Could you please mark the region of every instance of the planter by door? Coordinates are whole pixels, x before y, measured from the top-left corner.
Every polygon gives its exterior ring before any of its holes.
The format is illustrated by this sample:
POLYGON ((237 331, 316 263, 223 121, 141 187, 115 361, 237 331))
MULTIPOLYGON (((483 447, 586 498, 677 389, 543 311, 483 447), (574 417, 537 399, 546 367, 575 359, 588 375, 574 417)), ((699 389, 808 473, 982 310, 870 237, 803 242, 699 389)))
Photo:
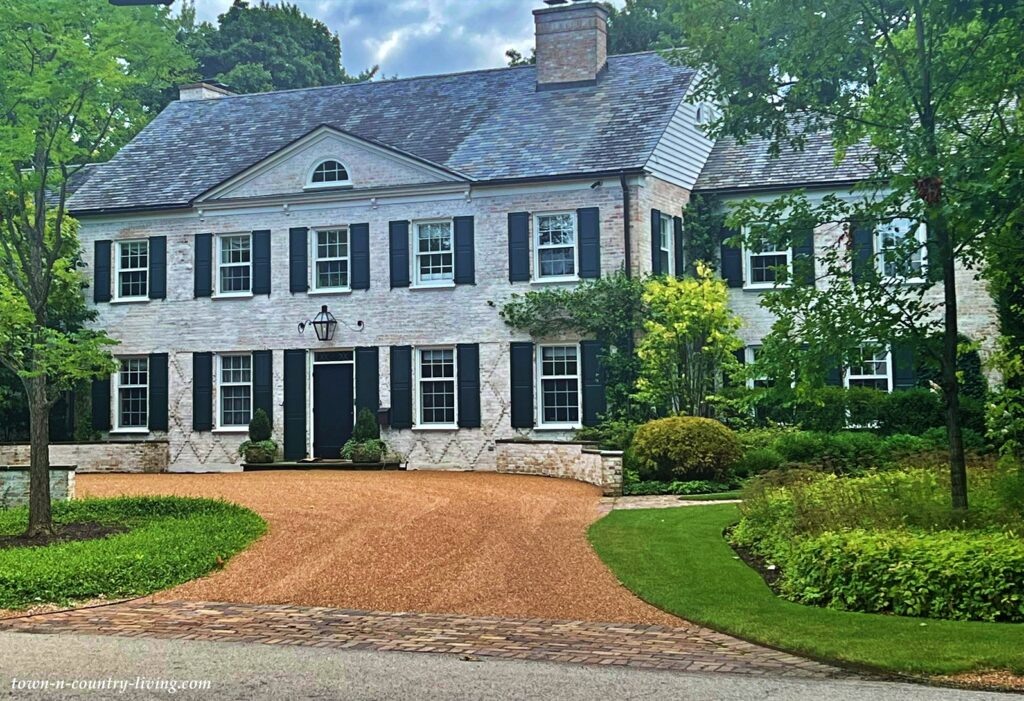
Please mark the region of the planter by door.
POLYGON ((353 367, 351 363, 345 364, 315 364, 313 372, 313 457, 332 459, 340 458, 340 449, 351 436, 354 422, 353 407, 353 367))

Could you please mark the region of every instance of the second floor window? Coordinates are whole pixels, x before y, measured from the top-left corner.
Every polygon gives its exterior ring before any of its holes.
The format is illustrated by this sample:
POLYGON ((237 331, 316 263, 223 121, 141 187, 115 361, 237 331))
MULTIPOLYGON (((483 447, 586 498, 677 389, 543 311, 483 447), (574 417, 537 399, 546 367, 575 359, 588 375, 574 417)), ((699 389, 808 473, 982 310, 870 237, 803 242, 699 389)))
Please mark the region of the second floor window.
POLYGON ((876 229, 876 249, 878 253, 878 272, 884 278, 913 282, 923 280, 926 262, 926 245, 925 226, 910 219, 894 219, 879 224, 876 229))
POLYGON ((346 290, 350 288, 350 259, 348 233, 347 229, 337 229, 318 230, 314 232, 313 250, 314 260, 313 289, 317 291, 334 290, 346 290))
POLYGON ((660 236, 659 245, 660 267, 662 272, 669 275, 674 274, 674 225, 672 217, 663 213, 660 217, 660 236))
POLYGON ((425 426, 456 426, 456 386, 455 351, 451 348, 418 349, 417 378, 417 389, 419 397, 418 408, 418 424, 425 426))
POLYGON ((746 270, 745 280, 747 288, 770 288, 781 282, 779 269, 788 270, 791 274, 792 256, 791 250, 777 250, 770 242, 753 243, 748 241, 749 245, 744 245, 744 254, 746 270))
POLYGON ((149 240, 118 241, 116 258, 117 266, 117 271, 115 288, 116 294, 114 298, 120 300, 143 299, 148 296, 149 240))
POLYGON ((218 380, 219 414, 219 426, 223 428, 247 427, 252 415, 252 355, 219 355, 218 380))
POLYGON ((576 278, 577 274, 576 260, 577 254, 576 213, 567 212, 563 213, 541 214, 536 216, 534 221, 535 229, 535 279, 542 279, 576 278))
POLYGON ((148 387, 149 367, 148 358, 144 357, 120 358, 120 367, 115 378, 116 429, 145 429, 148 425, 148 387))
POLYGON ((217 240, 217 270, 216 274, 217 286, 217 293, 221 295, 246 294, 251 291, 252 263, 251 236, 246 234, 219 236, 217 240))
POLYGON ((424 222, 415 224, 413 237, 414 249, 414 284, 423 286, 452 284, 454 280, 454 266, 452 221, 424 222))

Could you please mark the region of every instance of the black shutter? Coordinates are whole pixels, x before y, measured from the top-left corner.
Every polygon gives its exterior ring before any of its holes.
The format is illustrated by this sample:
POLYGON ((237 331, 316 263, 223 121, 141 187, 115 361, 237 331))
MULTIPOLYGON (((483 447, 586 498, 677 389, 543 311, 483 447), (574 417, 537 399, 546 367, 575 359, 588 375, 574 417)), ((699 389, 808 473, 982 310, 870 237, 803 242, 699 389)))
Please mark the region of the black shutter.
POLYGON ((389 228, 390 283, 391 288, 408 287, 410 283, 409 242, 409 221, 390 221, 389 228))
POLYGON ((606 412, 606 399, 604 370, 600 362, 601 342, 594 340, 580 342, 581 360, 582 390, 582 425, 587 426, 593 426, 598 424, 601 416, 606 412))
POLYGON ((92 429, 98 431, 109 431, 111 427, 111 381, 109 376, 105 378, 93 379, 91 387, 91 397, 92 429))
POLYGON ((814 287, 816 277, 813 234, 813 226, 797 233, 794 239, 792 250, 793 268, 793 281, 795 285, 814 287))
POLYGON ((168 409, 169 405, 168 386, 168 355, 164 353, 149 355, 149 407, 148 428, 152 431, 168 431, 168 409))
POLYGON ((454 222, 454 280, 456 284, 475 284, 475 264, 474 219, 471 215, 463 217, 455 217, 454 222))
POLYGON ((412 348, 408 346, 392 346, 390 353, 391 428, 402 429, 411 428, 412 424, 412 348))
POLYGON ((530 214, 526 212, 508 213, 508 244, 509 266, 509 282, 527 281, 530 279, 530 237, 529 226, 530 214))
POLYGON ((266 412, 272 426, 273 423, 273 369, 272 350, 253 351, 252 358, 253 404, 253 410, 262 409, 266 412))
POLYGON ((309 242, 309 230, 305 227, 295 227, 289 229, 289 290, 293 293, 303 293, 308 291, 309 287, 308 262, 309 242))
MULTIPOLYGON (((739 373, 732 374, 727 372, 723 374, 723 385, 727 387, 734 387, 739 385, 739 373)), ((741 367, 746 365, 746 347, 742 347, 733 351, 733 355, 741 367)))
POLYGON ((109 302, 111 298, 111 242, 107 240, 97 240, 94 245, 94 303, 109 302))
POLYGON ((852 222, 852 244, 853 250, 852 273, 854 284, 859 282, 870 273, 874 260, 874 241, 875 235, 873 222, 865 221, 852 222))
POLYGON ((165 236, 149 237, 149 299, 166 299, 166 293, 167 257, 165 236))
POLYGON ((356 290, 364 290, 370 288, 370 261, 369 238, 369 223, 349 225, 351 256, 351 289, 356 290))
POLYGON ((904 390, 913 388, 917 386, 917 376, 914 350, 912 345, 905 343, 894 343, 891 350, 893 369, 893 390, 904 390))
POLYGON ((721 275, 727 282, 729 288, 739 288, 743 286, 743 261, 742 248, 728 244, 726 240, 734 236, 736 232, 730 229, 723 229, 721 234, 722 238, 721 249, 721 275))
POLYGON ((379 393, 379 350, 377 346, 371 347, 359 347, 355 349, 355 387, 356 393, 355 402, 357 410, 366 408, 373 412, 375 417, 380 406, 379 393))
POLYGON ((942 259, 942 254, 938 239, 931 227, 926 227, 926 242, 925 246, 926 260, 926 276, 929 281, 936 282, 942 282, 945 277, 945 271, 942 259))
POLYGON ((827 358, 827 367, 826 371, 825 384, 829 386, 842 386, 842 370, 834 357, 827 358))
POLYGON ((656 209, 651 209, 651 248, 652 274, 657 275, 669 272, 662 269, 660 237, 661 231, 661 212, 656 209))
POLYGON ((478 344, 459 344, 457 347, 458 401, 458 426, 462 428, 479 428, 481 424, 480 389, 479 348, 478 344))
POLYGON ((211 233, 196 234, 195 242, 194 294, 196 298, 212 296, 212 256, 213 238, 211 233))
POLYGON ((580 277, 589 279, 600 278, 601 274, 600 227, 599 207, 577 209, 577 221, 579 236, 579 245, 580 277))
POLYGON ((270 238, 271 232, 267 230, 252 231, 252 276, 252 294, 257 295, 269 295, 271 291, 271 243, 270 238))
POLYGON ((533 380, 534 375, 533 358, 533 344, 529 342, 511 342, 510 347, 511 419, 511 427, 516 428, 532 428, 534 424, 534 403, 533 380))
POLYGON ((307 352, 303 350, 284 350, 284 404, 283 408, 284 430, 283 455, 285 460, 301 460, 307 456, 306 420, 307 352))
POLYGON ((674 269, 674 273, 677 278, 681 278, 685 275, 686 269, 686 262, 685 258, 683 222, 682 218, 677 216, 673 218, 674 230, 674 269))
POLYGON ((210 431, 213 427, 213 354, 208 352, 193 353, 193 375, 192 382, 193 390, 192 394, 193 404, 193 431, 210 431))

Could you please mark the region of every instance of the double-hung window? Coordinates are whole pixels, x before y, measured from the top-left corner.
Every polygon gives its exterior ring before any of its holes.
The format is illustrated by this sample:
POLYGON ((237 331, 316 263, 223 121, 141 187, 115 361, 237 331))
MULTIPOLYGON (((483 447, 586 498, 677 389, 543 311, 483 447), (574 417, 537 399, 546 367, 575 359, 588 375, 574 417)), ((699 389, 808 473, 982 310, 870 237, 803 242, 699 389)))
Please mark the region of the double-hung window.
POLYGON ((348 230, 344 228, 314 230, 313 243, 313 254, 314 262, 312 287, 314 291, 344 291, 350 289, 350 259, 348 230))
POLYGON ((558 428, 578 428, 580 423, 580 378, 579 345, 543 345, 538 347, 539 407, 540 423, 541 427, 558 428))
MULTIPOLYGON (((747 384, 748 388, 770 388, 772 384, 767 377, 763 376, 751 376, 747 378, 747 384)), ((749 366, 757 362, 761 351, 761 346, 747 346, 745 349, 745 364, 749 366)))
POLYGON ((149 244, 148 240, 117 241, 115 300, 139 300, 147 298, 148 290, 149 244))
POLYGON ((418 286, 445 286, 454 284, 454 249, 452 221, 419 222, 414 225, 413 236, 413 258, 414 284, 418 286))
POLYGON ((218 427, 223 428, 238 428, 247 427, 252 415, 252 357, 249 353, 235 355, 218 355, 217 383, 219 408, 218 415, 218 427))
POLYGON ((416 377, 418 399, 417 406, 417 425, 422 427, 451 428, 456 427, 456 381, 455 350, 451 348, 424 348, 417 350, 416 377))
POLYGON ((147 357, 127 357, 120 359, 120 367, 115 376, 115 391, 116 413, 115 430, 145 430, 148 426, 149 361, 147 357))
POLYGON ((781 269, 787 270, 791 276, 792 270, 792 250, 777 250, 774 245, 766 241, 757 242, 748 240, 744 247, 746 273, 745 278, 747 288, 772 288, 782 283, 779 273, 781 269))
POLYGON ((856 358, 847 370, 845 381, 846 387, 867 387, 887 392, 892 390, 892 371, 891 354, 887 348, 869 345, 865 345, 860 348, 856 358))
POLYGON ((243 295, 251 293, 252 269, 252 246, 250 234, 230 234, 217 237, 217 265, 216 278, 218 295, 243 295))
POLYGON ((879 273, 883 279, 911 282, 919 282, 923 280, 926 263, 926 232, 925 225, 914 220, 902 218, 880 223, 876 229, 876 247, 879 273))
POLYGON ((663 274, 673 275, 675 270, 674 263, 675 254, 674 247, 674 225, 672 217, 663 213, 660 216, 660 227, 659 248, 660 268, 663 274))
POLYGON ((577 275, 577 244, 576 215, 572 212, 537 214, 534 220, 535 242, 535 278, 541 280, 575 279, 577 275))

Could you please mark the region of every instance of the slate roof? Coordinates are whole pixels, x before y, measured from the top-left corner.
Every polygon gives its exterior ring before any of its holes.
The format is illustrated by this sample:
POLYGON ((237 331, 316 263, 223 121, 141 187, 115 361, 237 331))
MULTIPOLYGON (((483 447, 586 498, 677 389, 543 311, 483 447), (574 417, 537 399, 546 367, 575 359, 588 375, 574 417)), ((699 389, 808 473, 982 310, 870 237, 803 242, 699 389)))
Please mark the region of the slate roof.
POLYGON ((656 52, 609 57, 607 69, 595 86, 537 92, 534 66, 315 88, 172 103, 112 159, 91 175, 70 200, 69 207, 76 212, 185 207, 208 190, 257 163, 323 124, 387 145, 480 181, 525 179, 641 168, 647 161, 695 75, 691 69, 671 66, 656 52))
POLYGON ((829 132, 817 132, 808 135, 804 149, 800 151, 783 148, 777 158, 769 157, 769 141, 765 139, 752 139, 743 144, 730 137, 722 138, 717 141, 695 186, 695 190, 751 190, 858 181, 869 177, 873 172, 870 149, 866 146, 850 148, 840 165, 835 164, 835 153, 829 132))

